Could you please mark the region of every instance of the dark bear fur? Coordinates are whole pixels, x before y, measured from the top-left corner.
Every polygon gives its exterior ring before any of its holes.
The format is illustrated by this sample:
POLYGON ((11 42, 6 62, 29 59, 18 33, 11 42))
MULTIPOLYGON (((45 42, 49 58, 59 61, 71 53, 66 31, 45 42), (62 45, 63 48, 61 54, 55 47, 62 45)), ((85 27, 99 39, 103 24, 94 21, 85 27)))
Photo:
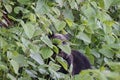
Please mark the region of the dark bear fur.
MULTIPOLYGON (((72 50, 70 55, 69 55, 62 51, 60 51, 59 56, 60 56, 67 61, 69 67, 72 63, 73 66, 72 71, 72 75, 75 75, 80 73, 82 71, 80 70, 91 69, 91 65, 89 61, 86 57, 86 55, 85 57, 82 53, 78 52, 80 51, 72 50)), ((64 74, 68 73, 63 67, 58 71, 64 73, 66 73, 64 74)))
MULTIPOLYGON (((75 75, 80 73, 82 71, 80 70, 91 69, 91 65, 89 61, 86 56, 79 52, 80 51, 75 50, 71 50, 71 54, 69 55, 64 52, 60 50, 59 54, 57 55, 59 56, 66 60, 68 64, 69 68, 71 64, 73 66, 72 69, 72 75, 75 75)), ((52 38, 56 38, 62 40, 62 41, 67 40, 68 40, 69 36, 68 38, 68 35, 56 34, 52 35, 52 38)), ((60 67, 62 68, 58 71, 66 74, 69 72, 67 71, 62 67, 60 67)), ((65 42, 64 41, 63 45, 67 44, 65 42)))

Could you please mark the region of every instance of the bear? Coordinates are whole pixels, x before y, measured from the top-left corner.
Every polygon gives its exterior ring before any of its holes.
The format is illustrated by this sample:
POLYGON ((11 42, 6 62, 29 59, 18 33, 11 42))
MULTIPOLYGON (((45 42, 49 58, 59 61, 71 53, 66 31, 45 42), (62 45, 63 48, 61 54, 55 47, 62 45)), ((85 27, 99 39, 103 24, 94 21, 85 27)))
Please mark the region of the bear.
MULTIPOLYGON (((71 48, 71 53, 69 54, 66 53, 60 49, 59 52, 58 56, 62 57, 65 61, 66 59, 67 64, 68 62, 68 66, 69 68, 72 64, 72 75, 74 75, 79 74, 82 70, 91 69, 91 65, 90 62, 87 57, 80 52, 76 50, 72 50, 71 48)), ((54 33, 56 34, 51 34, 53 35, 49 38, 58 39, 60 39, 61 40, 63 45, 66 45, 67 43, 65 41, 70 39, 69 34, 64 35, 62 34, 54 33)), ((67 71, 62 67, 61 66, 60 70, 57 71, 65 74, 70 73, 67 71)))

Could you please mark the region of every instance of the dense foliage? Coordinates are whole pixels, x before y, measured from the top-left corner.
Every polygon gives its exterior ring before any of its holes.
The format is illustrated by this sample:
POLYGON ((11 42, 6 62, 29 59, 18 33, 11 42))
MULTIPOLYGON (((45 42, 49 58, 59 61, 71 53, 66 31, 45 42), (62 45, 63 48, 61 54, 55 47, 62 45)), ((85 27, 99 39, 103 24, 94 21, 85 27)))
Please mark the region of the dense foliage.
MULTIPOLYGON (((120 68, 119 70, 120 64, 120 22, 120 0, 1 0, 0 3, 0 80, 49 80, 50 77, 56 80, 120 80, 120 68), (59 51, 58 47, 67 53, 72 49, 78 50, 88 57, 92 65, 93 69, 89 70, 82 71, 79 75, 73 76, 70 74, 63 74, 59 72, 55 72, 60 68, 59 62, 66 70, 68 67, 66 63, 61 57, 57 57, 55 60, 50 57, 54 54, 57 54, 59 51), (53 40, 48 37, 48 34, 52 34, 52 32, 56 33, 60 33, 64 34, 69 33, 71 37, 66 46, 61 45, 60 41, 53 40), (53 42, 57 42, 58 46, 53 45, 53 42), (48 58, 51 60, 48 65, 48 58)), ((68 69, 70 73, 72 71, 68 69)))

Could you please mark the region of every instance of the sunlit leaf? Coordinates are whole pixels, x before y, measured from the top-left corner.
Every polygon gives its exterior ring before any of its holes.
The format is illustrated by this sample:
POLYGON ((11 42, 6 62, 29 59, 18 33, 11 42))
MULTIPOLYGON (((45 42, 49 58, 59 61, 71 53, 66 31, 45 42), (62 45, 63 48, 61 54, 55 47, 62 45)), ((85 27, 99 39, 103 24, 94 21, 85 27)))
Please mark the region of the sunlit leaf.
POLYGON ((12 80, 17 80, 16 77, 9 73, 8 72, 7 77, 10 78, 12 80))
POLYGON ((41 49, 41 54, 44 59, 46 59, 52 56, 53 55, 53 51, 48 47, 45 47, 41 49))
POLYGON ((58 45, 59 48, 63 51, 68 54, 71 54, 71 49, 69 45, 58 45))
POLYGON ((103 48, 105 49, 100 49, 99 52, 104 55, 104 56, 109 58, 113 58, 114 54, 113 52, 112 54, 112 51, 108 49, 103 48))
POLYGON ((47 45, 51 48, 53 48, 53 45, 51 41, 48 37, 49 36, 42 35, 41 40, 47 45))
POLYGON ((30 0, 16 0, 20 3, 23 4, 27 4, 30 0))
POLYGON ((9 13, 13 12, 12 11, 12 6, 8 4, 7 4, 5 5, 4 5, 6 9, 8 12, 9 13))
POLYGON ((80 32, 76 37, 79 39, 83 40, 84 42, 91 43, 91 41, 90 37, 86 34, 82 32, 80 32))
POLYGON ((25 32, 29 39, 30 38, 31 39, 32 38, 35 31, 35 27, 37 27, 35 25, 29 22, 25 24, 22 20, 21 23, 21 24, 25 32))
POLYGON ((16 61, 12 60, 10 60, 11 66, 12 64, 13 70, 14 70, 16 74, 18 74, 19 66, 19 65, 16 61))
POLYGON ((37 5, 35 9, 35 12, 38 14, 44 14, 48 12, 49 11, 49 7, 45 4, 44 0, 38 0, 37 5))
POLYGON ((68 70, 68 65, 66 61, 62 58, 61 57, 57 57, 57 60, 62 66, 65 70, 68 70))
POLYGON ((34 53, 31 49, 31 52, 30 57, 40 64, 43 65, 44 63, 44 62, 40 54, 38 53, 34 53))

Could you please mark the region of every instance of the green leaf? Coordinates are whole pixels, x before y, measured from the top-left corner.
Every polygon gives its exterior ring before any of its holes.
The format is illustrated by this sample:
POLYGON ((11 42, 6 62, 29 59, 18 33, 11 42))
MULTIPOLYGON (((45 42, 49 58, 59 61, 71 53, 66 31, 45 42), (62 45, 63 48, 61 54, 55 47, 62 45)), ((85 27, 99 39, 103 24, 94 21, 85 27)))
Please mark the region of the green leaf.
POLYGON ((21 37, 22 44, 21 43, 18 43, 22 48, 28 47, 31 43, 29 40, 26 39, 24 37, 21 37), (22 45, 22 44, 24 44, 22 45), (24 46, 23 45, 24 45, 24 46))
POLYGON ((67 23, 63 21, 59 21, 61 20, 55 18, 55 17, 50 14, 48 14, 49 17, 52 21, 55 26, 56 30, 59 31, 63 30, 65 28, 66 24, 67 23))
POLYGON ((27 62, 24 56, 15 51, 11 52, 12 51, 7 51, 7 58, 10 59, 11 59, 17 62, 18 65, 19 63, 19 67, 27 66, 27 62))
POLYGON ((55 46, 53 46, 53 51, 58 54, 59 53, 59 49, 55 46))
POLYGON ((96 13, 96 12, 93 7, 89 4, 88 3, 86 4, 85 5, 81 7, 81 10, 85 16, 86 17, 89 19, 95 17, 96 13))
POLYGON ((58 31, 60 31, 64 29, 66 25, 67 24, 63 21, 56 20, 54 23, 55 27, 57 30, 58 31))
POLYGON ((17 0, 19 3, 23 4, 27 4, 31 1, 29 0, 17 0))
POLYGON ((74 16, 71 9, 67 8, 63 11, 63 14, 65 18, 66 19, 70 19, 68 20, 74 21, 74 16))
POLYGON ((26 70, 26 72, 29 76, 34 78, 38 76, 34 75, 37 73, 35 71, 26 69, 25 72, 26 70))
POLYGON ((14 70, 16 74, 18 74, 19 66, 19 64, 14 60, 10 60, 10 64, 12 65, 13 69, 14 70))
POLYGON ((18 7, 18 6, 14 8, 14 12, 18 14, 20 12, 18 11, 23 11, 23 8, 22 7, 18 7))
POLYGON ((120 0, 113 0, 112 6, 113 5, 119 5, 120 4, 120 0))
POLYGON ((117 72, 120 72, 120 68, 119 70, 120 66, 120 62, 108 62, 107 64, 110 66, 108 67, 117 72))
POLYGON ((29 18, 31 21, 32 22, 36 22, 36 15, 31 13, 29 16, 29 18))
POLYGON ((0 48, 4 48, 9 44, 3 39, 5 38, 0 37, 0 48))
POLYGON ((114 0, 104 0, 104 7, 107 11, 111 5, 112 4, 114 0))
MULTIPOLYGON (((18 80, 31 80, 31 78, 27 76, 23 77, 18 78, 18 80)), ((10 79, 13 80, 15 79, 10 79)))
POLYGON ((12 6, 8 4, 6 4, 4 5, 8 13, 11 13, 12 11, 12 6))
POLYGON ((88 35, 82 32, 79 32, 77 36, 75 36, 79 39, 83 40, 84 42, 91 43, 91 40, 88 35))
POLYGON ((56 14, 56 15, 60 16, 60 10, 58 8, 54 7, 52 7, 52 9, 56 14))
POLYGON ((62 41, 59 39, 56 38, 52 40, 53 44, 58 44, 56 45, 62 44, 62 41))
POLYGON ((51 48, 53 48, 53 45, 51 41, 48 37, 49 36, 42 35, 41 40, 47 45, 51 48))
POLYGON ((54 0, 60 5, 58 6, 62 7, 64 3, 63 4, 63 0, 54 0))
POLYGON ((65 45, 58 45, 59 48, 63 51, 68 54, 71 54, 71 49, 69 45, 67 44, 65 45))
POLYGON ((102 49, 100 49, 99 52, 104 55, 104 56, 109 58, 113 58, 114 54, 113 52, 112 54, 112 51, 108 49, 104 48, 102 49))
POLYGON ((105 37, 105 41, 106 40, 108 44, 112 44, 116 41, 115 40, 114 36, 110 35, 106 35, 105 37))
POLYGON ((53 51, 48 47, 43 47, 45 48, 42 48, 40 52, 41 52, 42 57, 45 59, 49 58, 53 55, 53 51))
POLYGON ((76 2, 73 0, 69 1, 71 0, 68 0, 71 8, 74 9, 78 10, 78 6, 76 2))
POLYGON ((69 26, 70 28, 73 24, 73 21, 69 19, 65 19, 65 20, 69 26))
MULTIPOLYGON (((120 78, 120 74, 117 72, 105 71, 103 72, 102 72, 108 79, 107 80, 111 79, 112 80, 119 80, 120 78)), ((103 80, 102 78, 101 80, 103 80)))
POLYGON ((2 14, 4 13, 0 12, 0 18, 4 15, 2 14))
POLYGON ((45 64, 44 63, 44 62, 40 54, 39 53, 35 53, 35 52, 31 50, 30 57, 40 64, 41 65, 45 64))
POLYGON ((14 57, 13 59, 21 66, 19 67, 24 66, 28 66, 27 63, 27 62, 24 56, 19 54, 19 55, 14 57))
POLYGON ((44 0, 38 0, 37 5, 35 9, 35 12, 38 14, 45 14, 49 12, 49 7, 45 4, 44 0))
POLYGON ((12 80, 16 80, 16 77, 9 73, 7 73, 7 77, 11 79, 12 80))
POLYGON ((68 65, 66 61, 61 57, 56 56, 58 57, 56 57, 57 60, 62 66, 65 70, 68 70, 68 65))
POLYGON ((52 70, 58 71, 60 69, 60 65, 53 63, 55 62, 50 61, 49 64, 50 68, 54 69, 52 70))
POLYGON ((6 72, 9 70, 6 64, 0 61, 0 70, 2 70, 6 72))
POLYGON ((43 32, 42 29, 41 29, 37 27, 36 29, 33 37, 35 37, 41 35, 42 35, 43 32))
POLYGON ((37 27, 35 25, 29 22, 25 24, 22 20, 21 23, 21 24, 25 32, 25 33, 28 37, 30 40, 32 38, 35 31, 35 27, 37 27))

